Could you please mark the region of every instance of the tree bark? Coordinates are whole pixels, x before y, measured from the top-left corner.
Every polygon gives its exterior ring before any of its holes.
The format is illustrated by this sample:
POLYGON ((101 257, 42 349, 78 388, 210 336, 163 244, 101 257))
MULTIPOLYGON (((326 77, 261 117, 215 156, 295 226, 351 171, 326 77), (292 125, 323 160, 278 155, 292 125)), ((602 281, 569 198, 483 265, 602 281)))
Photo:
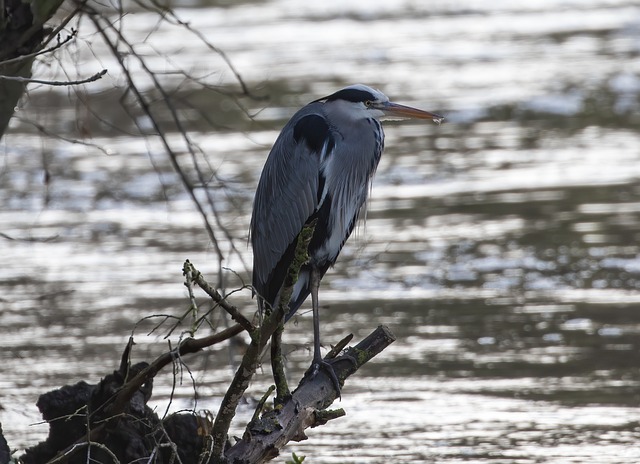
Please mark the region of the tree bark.
MULTIPOLYGON (((22 82, 0 79, 0 140, 7 129, 9 122, 14 113, 17 104, 24 92, 26 84, 22 82)), ((19 77, 27 78, 31 77, 31 67, 33 62, 33 58, 29 58, 13 64, 4 65, 0 64, 0 75, 4 76, 19 77)))
MULTIPOLYGON (((344 411, 325 411, 339 394, 336 390, 330 377, 321 370, 316 376, 305 375, 298 387, 280 409, 275 409, 266 413, 259 419, 249 423, 242 438, 225 453, 228 463, 233 464, 264 463, 276 457, 281 449, 290 441, 301 441, 306 439, 305 430, 325 423, 329 420, 344 415, 344 411)), ((386 326, 379 326, 376 330, 354 347, 348 348, 345 354, 336 358, 332 363, 341 383, 396 339, 386 326)))
POLYGON ((4 134, 13 115, 17 104, 24 92, 26 85, 24 81, 9 80, 12 78, 30 78, 32 65, 35 58, 34 53, 42 48, 45 32, 44 25, 55 13, 62 4, 62 0, 33 0, 29 3, 21 0, 0 0, 0 140, 4 134))

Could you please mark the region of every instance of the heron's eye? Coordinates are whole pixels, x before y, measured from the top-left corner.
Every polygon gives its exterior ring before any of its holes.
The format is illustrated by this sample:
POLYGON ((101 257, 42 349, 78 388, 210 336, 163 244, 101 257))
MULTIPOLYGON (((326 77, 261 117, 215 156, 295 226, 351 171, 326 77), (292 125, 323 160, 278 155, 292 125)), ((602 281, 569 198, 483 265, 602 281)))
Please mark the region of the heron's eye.
POLYGON ((365 106, 368 108, 372 107, 373 106, 373 102, 369 100, 368 100, 364 102, 365 106))

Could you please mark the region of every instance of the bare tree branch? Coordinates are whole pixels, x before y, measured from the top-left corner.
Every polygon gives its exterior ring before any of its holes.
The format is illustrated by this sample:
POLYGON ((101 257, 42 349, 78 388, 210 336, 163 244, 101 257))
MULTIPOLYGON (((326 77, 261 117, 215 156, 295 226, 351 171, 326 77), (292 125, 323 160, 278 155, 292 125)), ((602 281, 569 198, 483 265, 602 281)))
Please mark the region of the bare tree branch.
POLYGON ((103 77, 107 72, 106 68, 86 79, 71 81, 52 81, 28 78, 21 77, 17 76, 12 76, 0 75, 0 80, 5 80, 18 82, 25 83, 36 83, 48 85, 53 86, 72 86, 96 81, 103 77))
POLYGON ((191 282, 195 283, 213 299, 220 306, 238 323, 249 333, 253 333, 256 328, 249 320, 245 318, 235 306, 231 304, 214 288, 205 280, 201 272, 199 271, 187 260, 185 263, 183 271, 186 277, 187 281, 185 284, 188 288, 191 282))
POLYGON ((62 40, 59 39, 57 44, 49 48, 40 50, 33 53, 29 54, 22 55, 11 59, 0 61, 0 65, 6 65, 15 63, 35 57, 46 54, 52 53, 65 45, 71 41, 75 38, 77 34, 77 30, 72 29, 70 34, 62 40))
MULTIPOLYGON (((183 168, 177 160, 177 155, 169 143, 165 133, 151 110, 146 98, 136 84, 124 60, 122 53, 118 50, 117 45, 109 36, 106 29, 102 24, 103 18, 96 13, 88 15, 89 17, 116 58, 128 82, 129 87, 150 120, 164 147, 171 163, 201 216, 206 230, 218 254, 220 263, 223 259, 223 254, 215 232, 209 222, 203 206, 196 195, 192 184, 183 168)), ((132 54, 136 57, 145 71, 154 81, 156 86, 162 88, 153 72, 148 69, 144 60, 136 54, 132 46, 119 32, 116 28, 110 27, 114 32, 118 33, 119 43, 124 43, 132 54)), ((174 120, 183 136, 189 149, 192 144, 189 137, 181 126, 180 119, 173 110, 172 113, 174 120)))

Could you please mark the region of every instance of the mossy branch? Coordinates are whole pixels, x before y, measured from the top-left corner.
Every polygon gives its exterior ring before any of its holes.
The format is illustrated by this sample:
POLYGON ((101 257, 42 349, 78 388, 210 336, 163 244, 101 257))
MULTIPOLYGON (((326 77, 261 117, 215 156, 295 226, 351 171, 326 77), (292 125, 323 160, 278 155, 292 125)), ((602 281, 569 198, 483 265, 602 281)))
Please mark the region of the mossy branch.
POLYGON ((224 452, 229 428, 236 411, 239 402, 247 388, 257 368, 260 356, 269 339, 276 331, 283 321, 285 308, 287 308, 300 269, 307 261, 307 249, 315 228, 315 222, 305 226, 298 237, 293 261, 289 267, 286 280, 281 291, 281 303, 277 308, 265 311, 260 328, 254 330, 251 334, 251 342, 244 355, 240 365, 225 395, 215 420, 212 432, 214 446, 212 455, 213 463, 221 464, 225 462, 224 452))
POLYGON ((289 268, 284 281, 277 310, 277 315, 281 317, 279 326, 271 337, 271 364, 276 390, 275 404, 280 405, 290 397, 290 392, 284 369, 284 357, 282 353, 282 334, 284 330, 284 318, 289 308, 290 301, 294 287, 299 277, 299 273, 302 266, 308 262, 308 246, 314 234, 317 221, 315 218, 305 226, 297 238, 298 242, 296 246, 293 263, 289 268))

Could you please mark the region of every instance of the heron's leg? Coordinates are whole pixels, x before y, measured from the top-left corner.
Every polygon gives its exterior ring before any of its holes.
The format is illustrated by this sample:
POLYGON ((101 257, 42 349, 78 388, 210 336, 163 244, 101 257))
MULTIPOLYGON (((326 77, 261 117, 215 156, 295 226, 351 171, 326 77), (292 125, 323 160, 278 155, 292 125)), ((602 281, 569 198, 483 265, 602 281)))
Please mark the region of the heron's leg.
POLYGON ((319 320, 319 309, 318 296, 320 281, 319 274, 313 266, 311 270, 310 281, 312 303, 313 319, 314 341, 314 351, 313 362, 318 365, 322 360, 320 339, 319 320))
POLYGON ((284 320, 282 320, 273 334, 271 338, 271 360, 272 370, 276 387, 276 392, 275 405, 282 404, 291 396, 286 377, 284 367, 284 358, 282 354, 282 335, 284 328, 284 320))
POLYGON ((320 368, 324 369, 330 377, 336 391, 340 398, 341 387, 333 366, 322 358, 321 351, 319 323, 319 311, 318 294, 320 282, 320 276, 317 270, 312 266, 311 271, 310 281, 312 301, 314 333, 314 353, 312 366, 314 376, 320 368))

